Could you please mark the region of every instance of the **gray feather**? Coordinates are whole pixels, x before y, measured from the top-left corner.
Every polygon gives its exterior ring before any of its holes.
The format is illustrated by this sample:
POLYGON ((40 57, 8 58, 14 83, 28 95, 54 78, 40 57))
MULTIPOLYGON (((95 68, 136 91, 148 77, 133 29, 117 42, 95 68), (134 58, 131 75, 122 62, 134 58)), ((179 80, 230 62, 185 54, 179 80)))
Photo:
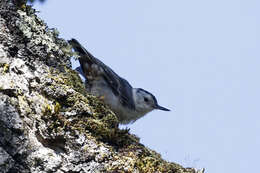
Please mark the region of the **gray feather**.
MULTIPOLYGON (((96 64, 98 67, 102 68, 102 74, 100 74, 111 88, 114 95, 119 96, 121 104, 133 110, 134 110, 135 106, 132 94, 132 86, 126 80, 122 78, 114 72, 111 68, 107 66, 102 62, 96 58, 90 53, 75 39, 72 39, 68 41, 72 46, 75 51, 78 52, 79 56, 80 56, 79 61, 82 69, 85 76, 91 76, 91 71, 88 71, 90 70, 86 68, 86 64, 87 64, 89 68, 92 64, 96 64)), ((87 81, 90 82, 90 80, 87 81)))

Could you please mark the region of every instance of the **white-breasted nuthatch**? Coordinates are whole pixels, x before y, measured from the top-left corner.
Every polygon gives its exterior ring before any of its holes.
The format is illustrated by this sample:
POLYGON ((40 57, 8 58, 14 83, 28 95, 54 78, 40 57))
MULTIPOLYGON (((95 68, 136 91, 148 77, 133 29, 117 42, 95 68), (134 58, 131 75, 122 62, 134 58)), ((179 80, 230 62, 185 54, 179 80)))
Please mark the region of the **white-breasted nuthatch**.
POLYGON ((98 97, 102 97, 104 101, 111 109, 117 116, 121 124, 126 124, 135 122, 138 119, 142 117, 147 113, 155 109, 166 111, 170 111, 170 110, 159 105, 154 95, 147 91, 143 89, 139 88, 134 88, 130 85, 128 81, 122 78, 114 72, 114 71, 92 55, 75 39, 72 39, 68 41, 73 47, 74 51, 78 53, 81 70, 82 75, 86 78, 85 85, 88 92, 98 97))

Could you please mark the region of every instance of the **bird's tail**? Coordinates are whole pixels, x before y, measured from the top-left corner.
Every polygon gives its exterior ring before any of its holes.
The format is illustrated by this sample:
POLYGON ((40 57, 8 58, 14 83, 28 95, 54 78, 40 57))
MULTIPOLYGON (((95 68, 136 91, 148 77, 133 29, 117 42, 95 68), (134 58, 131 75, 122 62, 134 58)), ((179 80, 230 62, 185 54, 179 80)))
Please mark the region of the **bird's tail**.
POLYGON ((86 50, 77 40, 73 38, 74 39, 72 39, 68 41, 71 46, 72 46, 75 51, 76 52, 78 53, 80 57, 79 56, 80 61, 83 61, 84 60, 91 64, 95 62, 92 61, 95 61, 95 57, 86 50))
POLYGON ((71 46, 72 46, 75 51, 79 53, 79 55, 84 55, 88 53, 86 49, 75 39, 74 38, 70 40, 68 40, 68 41, 71 46))
POLYGON ((87 77, 89 74, 91 65, 96 63, 96 58, 85 49, 77 40, 73 38, 74 39, 72 39, 68 41, 71 46, 73 47, 74 51, 78 53, 79 57, 80 66, 81 66, 83 72, 87 77))

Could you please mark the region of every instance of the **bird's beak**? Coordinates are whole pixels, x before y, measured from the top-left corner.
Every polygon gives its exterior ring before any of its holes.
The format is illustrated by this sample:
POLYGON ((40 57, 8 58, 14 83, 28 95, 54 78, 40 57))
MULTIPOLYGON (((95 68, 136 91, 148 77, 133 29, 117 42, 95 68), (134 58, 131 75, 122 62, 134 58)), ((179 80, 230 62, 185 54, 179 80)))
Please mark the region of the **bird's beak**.
POLYGON ((170 110, 166 108, 159 105, 158 105, 154 108, 156 109, 164 111, 170 111, 170 110))

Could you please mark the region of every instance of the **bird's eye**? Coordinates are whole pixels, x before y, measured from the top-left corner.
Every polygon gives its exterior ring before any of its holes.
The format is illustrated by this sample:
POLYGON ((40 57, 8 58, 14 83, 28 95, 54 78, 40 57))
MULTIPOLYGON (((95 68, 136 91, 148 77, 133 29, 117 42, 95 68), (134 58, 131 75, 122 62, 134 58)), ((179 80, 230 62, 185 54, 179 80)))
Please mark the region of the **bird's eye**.
POLYGON ((148 98, 145 97, 144 100, 146 102, 148 102, 148 98))

